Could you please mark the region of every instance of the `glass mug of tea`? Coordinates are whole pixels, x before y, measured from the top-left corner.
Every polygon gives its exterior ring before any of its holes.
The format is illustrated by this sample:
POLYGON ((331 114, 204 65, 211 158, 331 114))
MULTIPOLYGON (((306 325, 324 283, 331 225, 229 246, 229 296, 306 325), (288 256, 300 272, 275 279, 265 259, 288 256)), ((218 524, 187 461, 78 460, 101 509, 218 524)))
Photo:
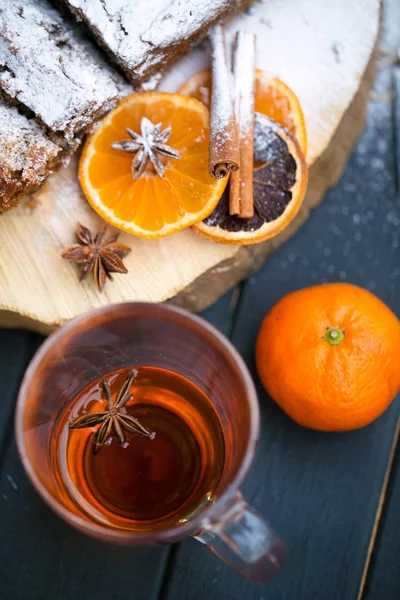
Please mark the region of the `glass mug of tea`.
POLYGON ((104 540, 132 545, 172 543, 190 535, 203 543, 233 568, 254 581, 268 581, 279 571, 285 559, 285 545, 256 511, 246 503, 238 489, 251 464, 259 434, 259 408, 254 386, 244 362, 228 340, 204 320, 172 306, 146 303, 126 303, 98 309, 68 322, 44 342, 27 369, 19 394, 16 416, 16 436, 22 462, 35 488, 52 509, 78 530, 104 540))

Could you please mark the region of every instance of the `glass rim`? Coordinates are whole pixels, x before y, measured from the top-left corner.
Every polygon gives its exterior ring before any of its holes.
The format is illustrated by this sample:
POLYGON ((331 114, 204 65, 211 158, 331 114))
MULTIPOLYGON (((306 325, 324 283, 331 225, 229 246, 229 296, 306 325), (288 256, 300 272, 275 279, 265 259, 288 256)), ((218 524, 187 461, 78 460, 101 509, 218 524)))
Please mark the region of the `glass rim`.
POLYGON ((202 529, 202 524, 206 521, 211 521, 224 513, 223 509, 229 499, 234 497, 249 470, 254 456, 255 446, 259 438, 260 426, 260 412, 256 389, 249 371, 242 357, 227 337, 215 327, 202 318, 179 307, 170 304, 146 302, 124 302, 93 309, 66 322, 47 338, 33 356, 23 377, 17 399, 15 415, 15 432, 18 452, 26 473, 33 486, 48 506, 68 523, 80 530, 98 538, 108 539, 109 541, 139 544, 144 543, 150 539, 152 543, 163 543, 193 534, 202 529), (184 318, 198 329, 209 333, 213 342, 228 357, 239 374, 248 402, 250 414, 250 429, 248 442, 240 466, 232 480, 214 503, 206 507, 187 522, 167 529, 153 532, 134 532, 127 530, 112 528, 89 521, 73 513, 48 491, 36 474, 26 449, 23 424, 26 402, 29 395, 29 389, 37 368, 47 353, 66 334, 72 331, 83 322, 87 322, 99 315, 127 310, 136 308, 177 315, 184 318))

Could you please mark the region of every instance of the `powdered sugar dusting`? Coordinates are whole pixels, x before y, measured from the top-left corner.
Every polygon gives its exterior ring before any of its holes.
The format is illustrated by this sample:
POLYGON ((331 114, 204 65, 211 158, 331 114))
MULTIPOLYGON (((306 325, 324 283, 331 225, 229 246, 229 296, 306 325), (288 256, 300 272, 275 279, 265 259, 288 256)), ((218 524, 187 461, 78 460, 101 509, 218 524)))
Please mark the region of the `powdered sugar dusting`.
POLYGON ((41 127, 34 120, 29 119, 18 111, 17 107, 7 107, 0 97, 0 121, 1 123, 0 136, 1 159, 3 170, 7 164, 10 171, 23 171, 27 168, 26 159, 27 155, 31 153, 33 147, 40 148, 52 158, 55 158, 61 149, 47 137, 41 127))
POLYGON ((212 31, 210 35, 212 64, 212 80, 218 84, 213 85, 211 100, 211 129, 217 131, 228 130, 231 122, 234 117, 234 113, 232 83, 231 73, 228 61, 225 44, 224 33, 222 28, 219 24, 212 31))
POLYGON ((249 134, 252 135, 254 120, 254 101, 255 81, 254 77, 255 61, 255 43, 256 39, 254 34, 249 32, 239 31, 236 36, 233 69, 234 76, 235 102, 235 111, 239 126, 239 131, 241 138, 246 138, 249 134))
POLYGON ((282 139, 277 132, 279 127, 275 122, 264 115, 256 112, 254 120, 254 162, 270 162, 275 160, 288 151, 286 143, 282 139))
POLYGON ((79 18, 86 21, 101 45, 107 49, 134 83, 141 82, 157 72, 164 70, 166 64, 170 63, 179 51, 185 50, 189 42, 206 33, 207 27, 214 23, 228 12, 236 9, 249 0, 89 0, 65 0, 79 18))
POLYGON ((49 171, 59 158, 62 153, 62 149, 50 140, 41 127, 35 121, 20 113, 16 106, 7 106, 0 97, 0 190, 0 212, 11 207, 17 202, 18 196, 26 192, 33 192, 39 187, 46 177, 49 171))
POLYGON ((93 120, 103 115, 115 105, 118 97, 118 91, 113 79, 113 69, 109 67, 99 52, 79 31, 75 22, 65 19, 45 0, 3 0, 0 5, 0 64, 4 67, 0 73, 0 86, 8 96, 16 99, 30 110, 47 126, 53 131, 62 132, 69 139, 92 124, 93 120))
POLYGON ((213 82, 211 98, 210 121, 210 172, 215 176, 219 177, 226 176, 229 170, 236 170, 239 162, 239 154, 237 144, 237 127, 233 97, 233 89, 232 76, 227 57, 225 42, 224 31, 221 25, 217 25, 210 33, 212 64, 212 78, 213 82), (224 163, 223 171, 219 173, 220 165, 224 163))
POLYGON ((253 202, 253 139, 254 117, 255 67, 255 34, 248 32, 240 31, 236 34, 233 58, 233 69, 235 97, 235 112, 238 123, 240 162, 240 168, 231 181, 230 192, 230 214, 238 214, 242 219, 253 217, 254 213, 253 202), (239 177, 239 181, 234 180, 239 177))

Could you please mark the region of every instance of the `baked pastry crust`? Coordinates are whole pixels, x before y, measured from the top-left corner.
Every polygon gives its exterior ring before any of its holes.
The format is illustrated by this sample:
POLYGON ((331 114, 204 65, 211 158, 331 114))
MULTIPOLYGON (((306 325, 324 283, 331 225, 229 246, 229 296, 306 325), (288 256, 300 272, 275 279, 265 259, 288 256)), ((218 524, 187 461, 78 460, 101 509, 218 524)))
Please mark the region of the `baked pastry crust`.
POLYGON ((83 134, 91 128, 94 122, 115 106, 119 95, 127 93, 131 88, 120 74, 107 63, 103 55, 85 35, 70 15, 64 16, 50 6, 47 0, 2 0, 0 6, 0 212, 15 206, 20 198, 37 190, 54 169, 64 162, 81 141, 83 134))
POLYGON ((110 55, 122 69, 134 85, 142 84, 154 76, 158 79, 169 65, 192 44, 201 38, 214 23, 249 3, 250 0, 71 0, 63 0, 79 20, 84 21, 97 41, 110 55))
POLYGON ((0 212, 12 208, 17 202, 21 195, 34 192, 51 172, 54 166, 59 163, 62 158, 63 152, 62 148, 49 139, 40 125, 20 112, 16 106, 9 106, 0 97, 0 212))
POLYGON ((68 140, 88 129, 94 121, 104 115, 115 106, 118 98, 118 90, 113 80, 112 69, 92 43, 82 34, 73 19, 66 19, 45 0, 1 0, 0 9, 0 87, 6 95, 31 111, 51 131, 63 134, 68 140))

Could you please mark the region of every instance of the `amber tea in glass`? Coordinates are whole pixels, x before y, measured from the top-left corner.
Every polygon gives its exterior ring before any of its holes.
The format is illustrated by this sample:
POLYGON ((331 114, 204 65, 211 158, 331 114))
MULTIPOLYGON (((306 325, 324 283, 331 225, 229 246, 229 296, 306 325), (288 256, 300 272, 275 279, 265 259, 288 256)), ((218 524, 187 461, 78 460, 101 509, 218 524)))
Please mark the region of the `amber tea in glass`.
POLYGON ((95 414, 104 410, 106 401, 102 389, 104 379, 114 399, 131 372, 130 368, 121 369, 96 380, 80 393, 68 409, 61 413, 56 423, 49 448, 61 488, 87 513, 88 517, 106 525, 135 531, 152 529, 185 522, 211 500, 221 477, 224 463, 224 443, 222 429, 217 412, 205 394, 186 378, 165 369, 150 367, 140 367, 135 371, 130 400, 124 406, 124 414, 130 415, 152 434, 148 437, 124 429, 122 445, 111 433, 96 452, 96 435, 91 427, 71 429, 71 424, 83 414, 95 414))
POLYGON ((238 489, 251 463, 259 433, 259 410, 254 385, 242 360, 230 343, 216 329, 201 319, 172 306, 140 303, 125 303, 95 310, 69 322, 46 340, 28 367, 19 394, 16 417, 17 443, 24 466, 32 482, 45 501, 64 519, 83 532, 107 541, 134 545, 168 543, 190 536, 205 544, 222 559, 244 575, 256 581, 266 581, 278 572, 285 558, 284 545, 260 515, 245 502, 238 489))

